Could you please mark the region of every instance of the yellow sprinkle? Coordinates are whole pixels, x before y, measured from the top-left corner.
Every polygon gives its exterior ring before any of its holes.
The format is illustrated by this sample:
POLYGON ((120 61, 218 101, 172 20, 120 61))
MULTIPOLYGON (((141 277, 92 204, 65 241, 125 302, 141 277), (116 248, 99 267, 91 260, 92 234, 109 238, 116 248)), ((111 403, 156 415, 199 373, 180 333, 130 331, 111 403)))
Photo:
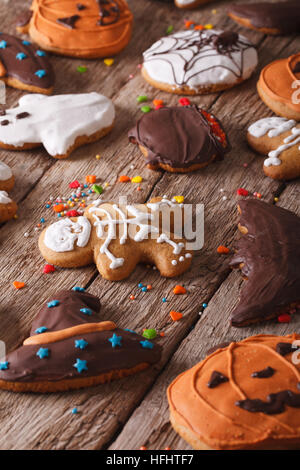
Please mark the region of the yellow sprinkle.
POLYGON ((213 25, 211 24, 208 24, 204 25, 204 28, 207 29, 212 29, 213 27, 213 25))
POLYGON ((108 59, 104 59, 104 63, 106 66, 110 66, 113 65, 114 61, 114 59, 112 58, 106 58, 108 59))
POLYGON ((214 8, 212 11, 212 14, 216 14, 217 12, 216 8, 215 10, 214 8))
POLYGON ((182 196, 174 196, 173 199, 179 204, 184 202, 184 196, 180 195, 182 196))
POLYGON ((70 206, 73 207, 76 205, 72 202, 71 204, 70 202, 70 206))
POLYGON ((274 202, 278 202, 279 198, 278 197, 274 197, 274 202))
POLYGON ((107 183, 106 181, 104 184, 105 187, 108 187, 109 185, 108 181, 107 183))
POLYGON ((98 154, 96 156, 97 161, 98 160, 102 157, 98 154))
POLYGON ((14 219, 18 219, 18 215, 16 213, 14 216, 14 219))
POLYGON ((131 181, 133 183, 141 183, 143 180, 144 179, 140 176, 136 176, 132 178, 131 181))

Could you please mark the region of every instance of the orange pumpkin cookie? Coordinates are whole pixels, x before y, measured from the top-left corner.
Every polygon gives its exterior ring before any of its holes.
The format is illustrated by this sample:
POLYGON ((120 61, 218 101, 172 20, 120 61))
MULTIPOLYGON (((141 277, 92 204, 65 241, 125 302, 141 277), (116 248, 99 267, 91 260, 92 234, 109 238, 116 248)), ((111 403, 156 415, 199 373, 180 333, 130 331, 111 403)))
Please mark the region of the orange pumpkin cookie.
POLYGON ((73 57, 90 58, 106 57, 115 55, 125 48, 129 41, 131 36, 133 17, 125 0, 85 0, 81 2, 62 0, 34 0, 31 7, 32 15, 23 17, 23 21, 19 22, 17 27, 19 31, 28 33, 35 42, 45 49, 54 53, 73 57))
POLYGON ((178 376, 168 388, 168 398, 170 409, 170 420, 175 430, 196 449, 213 450, 300 449, 300 368, 299 353, 300 335, 293 334, 287 336, 265 335, 254 336, 218 349, 192 368, 178 376))
POLYGON ((299 53, 284 59, 277 60, 269 64, 262 70, 257 86, 258 92, 263 102, 274 112, 278 115, 290 119, 300 121, 300 51, 299 53))

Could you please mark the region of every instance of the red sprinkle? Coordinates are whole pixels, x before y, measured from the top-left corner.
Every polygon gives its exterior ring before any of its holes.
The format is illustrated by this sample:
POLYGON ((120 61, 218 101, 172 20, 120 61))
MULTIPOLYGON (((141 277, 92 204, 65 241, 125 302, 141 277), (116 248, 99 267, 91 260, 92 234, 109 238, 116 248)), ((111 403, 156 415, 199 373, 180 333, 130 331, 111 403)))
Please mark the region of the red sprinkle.
POLYGON ((70 210, 66 213, 67 217, 77 217, 81 215, 78 211, 74 210, 70 210))
POLYGON ((237 195, 243 196, 247 196, 249 195, 249 191, 243 188, 238 188, 237 191, 237 195))
POLYGON ((80 187, 80 183, 76 180, 72 181, 74 182, 69 183, 69 187, 73 189, 76 189, 80 187))
POLYGON ((191 103, 189 99, 184 97, 179 99, 179 104, 183 106, 189 106, 191 103))
POLYGON ((52 273, 55 271, 55 267, 53 265, 47 264, 46 264, 43 269, 43 273, 47 274, 52 273))
POLYGON ((291 320, 291 316, 288 314, 283 314, 278 317, 278 322, 283 323, 289 323, 291 320))

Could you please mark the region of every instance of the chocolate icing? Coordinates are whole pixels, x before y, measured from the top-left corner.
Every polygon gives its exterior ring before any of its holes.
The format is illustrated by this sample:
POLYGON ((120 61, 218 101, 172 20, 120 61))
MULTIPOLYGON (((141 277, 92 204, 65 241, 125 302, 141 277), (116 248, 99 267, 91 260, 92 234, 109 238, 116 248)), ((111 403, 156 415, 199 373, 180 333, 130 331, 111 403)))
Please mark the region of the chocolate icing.
POLYGON ((241 273, 247 278, 242 289, 239 303, 232 313, 231 322, 233 326, 243 326, 253 322, 265 320, 275 316, 293 303, 300 301, 300 218, 292 212, 256 199, 240 200, 239 205, 241 210, 240 225, 247 228, 248 233, 240 238, 236 245, 237 251, 230 263, 231 268, 237 268, 242 264, 241 273))
POLYGON ((272 367, 268 366, 268 367, 259 371, 253 372, 251 375, 251 377, 256 378, 269 378, 273 376, 275 372, 275 371, 272 367))
POLYGON ((252 412, 261 412, 268 415, 279 414, 285 411, 286 406, 296 408, 300 408, 300 394, 298 394, 289 390, 285 390, 280 392, 268 395, 266 402, 260 399, 247 399, 238 401, 234 404, 247 411, 252 412))
POLYGON ((231 5, 228 10, 228 13, 231 13, 237 16, 250 21, 252 25, 258 28, 263 28, 276 29, 286 34, 296 32, 300 33, 300 7, 299 0, 292 0, 287 2, 269 3, 265 2, 253 4, 245 4, 231 5))
MULTIPOLYGON (((143 348, 139 341, 145 341, 145 338, 133 332, 117 328, 110 331, 99 331, 71 337, 57 342, 37 345, 24 345, 8 354, 5 360, 9 363, 7 370, 0 370, 0 379, 5 381, 20 382, 58 381, 66 379, 90 377, 114 370, 118 370, 132 368, 142 363, 153 364, 160 359, 161 347, 153 342, 153 349, 143 348), (73 366, 78 358, 87 361, 88 370, 80 373, 73 366), (114 348, 109 340, 115 334, 122 337, 121 345, 114 348), (47 348, 50 356, 41 360, 36 354, 40 348, 47 348), (83 349, 75 348, 75 340, 83 339, 89 344, 83 349)), ((94 323, 100 321, 98 314, 100 310, 100 302, 98 298, 88 293, 64 290, 55 294, 50 300, 59 300, 59 306, 49 308, 46 302, 33 322, 30 334, 32 336, 37 334, 36 329, 46 326, 46 332, 57 331, 85 323, 94 323), (90 316, 79 311, 83 308, 91 309, 90 316)))
POLYGON ((24 44, 22 40, 8 34, 2 33, 0 36, 0 41, 4 41, 7 43, 5 48, 0 48, 0 60, 6 71, 6 76, 14 78, 28 85, 38 87, 43 89, 47 89, 52 87, 54 83, 54 72, 50 63, 46 56, 41 56, 36 53, 38 49, 31 44, 24 44), (41 78, 34 74, 39 70, 45 70, 46 74, 41 78), (22 60, 17 59, 17 54, 19 53, 26 54, 26 57, 22 60))
POLYGON ((214 388, 221 384, 229 381, 229 379, 221 373, 217 371, 213 371, 210 378, 209 382, 207 384, 208 388, 214 388))
POLYGON ((298 62, 297 62, 293 69, 293 73, 297 74, 300 73, 300 61, 298 62))
POLYGON ((227 140, 224 147, 223 147, 202 113, 200 108, 194 105, 193 106, 175 107, 166 107, 145 114, 138 120, 134 128, 129 131, 128 136, 130 141, 146 148, 148 152, 147 163, 154 165, 161 163, 166 164, 174 168, 184 168, 195 164, 199 164, 209 162, 214 155, 219 160, 223 159, 225 153, 230 149, 227 140))
POLYGON ((279 342, 276 346, 276 352, 282 356, 285 356, 289 354, 297 349, 298 348, 292 345, 294 344, 283 342, 279 342))
POLYGON ((72 29, 76 28, 75 27, 76 22, 79 20, 80 16, 76 14, 69 17, 62 18, 58 18, 57 21, 60 25, 61 24, 66 27, 72 29))
POLYGON ((100 19, 99 19, 97 24, 100 25, 107 25, 116 23, 119 19, 120 15, 120 9, 116 1, 110 0, 96 0, 99 5, 99 15, 100 19))

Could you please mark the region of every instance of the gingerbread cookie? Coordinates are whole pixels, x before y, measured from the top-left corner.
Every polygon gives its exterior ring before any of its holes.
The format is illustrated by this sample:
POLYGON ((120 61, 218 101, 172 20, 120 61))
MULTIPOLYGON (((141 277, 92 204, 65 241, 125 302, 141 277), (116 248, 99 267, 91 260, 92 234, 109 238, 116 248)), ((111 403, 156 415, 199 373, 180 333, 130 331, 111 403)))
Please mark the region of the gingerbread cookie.
POLYGON ((142 75, 152 86, 171 93, 192 95, 210 93, 228 89, 248 79, 257 66, 258 59, 255 47, 248 39, 232 31, 198 30, 190 30, 178 32, 162 38, 143 54, 144 58, 142 70, 142 75))
POLYGON ((119 204, 103 203, 99 200, 87 207, 83 216, 76 218, 66 218, 52 224, 41 233, 39 240, 39 247, 42 255, 49 263, 66 268, 86 266, 94 261, 100 274, 106 279, 114 281, 125 279, 133 272, 137 264, 142 262, 156 265, 162 276, 171 277, 179 275, 187 270, 191 263, 192 254, 185 249, 185 240, 174 235, 172 223, 170 223, 170 233, 162 229, 162 221, 169 215, 167 211, 177 211, 181 226, 183 222, 181 219, 183 203, 178 205, 166 199, 157 198, 145 204, 123 206, 119 204))
POLYGON ((264 171, 266 175, 275 179, 284 180, 294 179, 300 177, 300 124, 293 120, 288 120, 284 118, 276 117, 262 119, 251 125, 248 130, 247 139, 250 146, 255 150, 268 157, 264 162, 264 171))
POLYGON ((4 163, 5 162, 0 161, 0 223, 6 222, 14 217, 17 211, 17 204, 8 196, 8 191, 12 190, 14 183, 14 177, 12 172, 9 166, 4 163))
POLYGON ((125 48, 131 37, 133 17, 125 0, 84 0, 80 3, 75 1, 47 0, 33 0, 31 11, 32 15, 25 17, 18 21, 18 29, 22 32, 28 32, 31 38, 44 49, 58 54, 72 57, 91 58, 107 57, 115 55, 125 48))
POLYGON ((0 79, 10 86, 19 89, 37 93, 49 94, 53 91, 54 79, 54 72, 45 52, 35 47, 28 41, 20 39, 5 33, 0 33, 0 79))
POLYGON ((265 34, 277 35, 282 34, 292 34, 300 31, 300 15, 299 0, 290 0, 290 1, 271 3, 264 2, 252 4, 233 4, 228 7, 228 15, 235 21, 243 26, 259 31, 265 34))
POLYGON ((233 342, 228 346, 217 350, 192 368, 178 376, 168 388, 168 398, 170 410, 170 419, 175 431, 195 449, 204 450, 232 450, 295 449, 300 447, 300 431, 299 427, 300 413, 300 375, 299 346, 300 335, 294 334, 286 336, 266 335, 253 336, 238 342, 233 342))
POLYGON ((12 150, 25 150, 43 145, 46 150, 52 157, 60 159, 68 157, 76 148, 88 143, 96 141, 107 134, 112 129, 115 115, 114 106, 111 100, 95 92, 90 93, 49 96, 41 95, 26 95, 21 97, 17 107, 6 110, 5 114, 0 120, 0 147, 12 150))
POLYGON ((300 121, 300 102, 298 88, 299 90, 300 70, 300 52, 288 58, 276 60, 268 65, 262 70, 257 86, 258 92, 263 102, 276 114, 285 118, 300 121))
POLYGON ((147 113, 140 118, 133 129, 128 134, 130 141, 135 144, 138 144, 140 149, 146 158, 148 168, 155 170, 160 168, 170 172, 178 172, 183 173, 193 171, 206 166, 214 160, 221 160, 229 149, 229 145, 226 135, 221 126, 214 116, 208 113, 194 104, 193 106, 187 106, 163 108, 147 113))
POLYGON ((100 302, 98 298, 85 292, 80 288, 73 288, 77 290, 64 290, 57 293, 44 304, 34 321, 29 336, 18 349, 9 353, 0 361, 0 389, 8 390, 16 392, 36 392, 45 393, 71 390, 100 384, 131 375, 142 370, 159 361, 161 354, 161 347, 130 330, 119 329, 113 321, 99 321, 100 302))
POLYGON ((231 318, 232 326, 241 327, 254 323, 275 318, 300 303, 300 274, 299 270, 300 262, 300 218, 292 212, 277 206, 268 204, 257 199, 249 199, 239 201, 240 220, 238 228, 243 234, 236 244, 236 252, 230 263, 231 268, 240 268, 243 276, 246 280, 241 291, 239 303, 232 313, 231 318))

